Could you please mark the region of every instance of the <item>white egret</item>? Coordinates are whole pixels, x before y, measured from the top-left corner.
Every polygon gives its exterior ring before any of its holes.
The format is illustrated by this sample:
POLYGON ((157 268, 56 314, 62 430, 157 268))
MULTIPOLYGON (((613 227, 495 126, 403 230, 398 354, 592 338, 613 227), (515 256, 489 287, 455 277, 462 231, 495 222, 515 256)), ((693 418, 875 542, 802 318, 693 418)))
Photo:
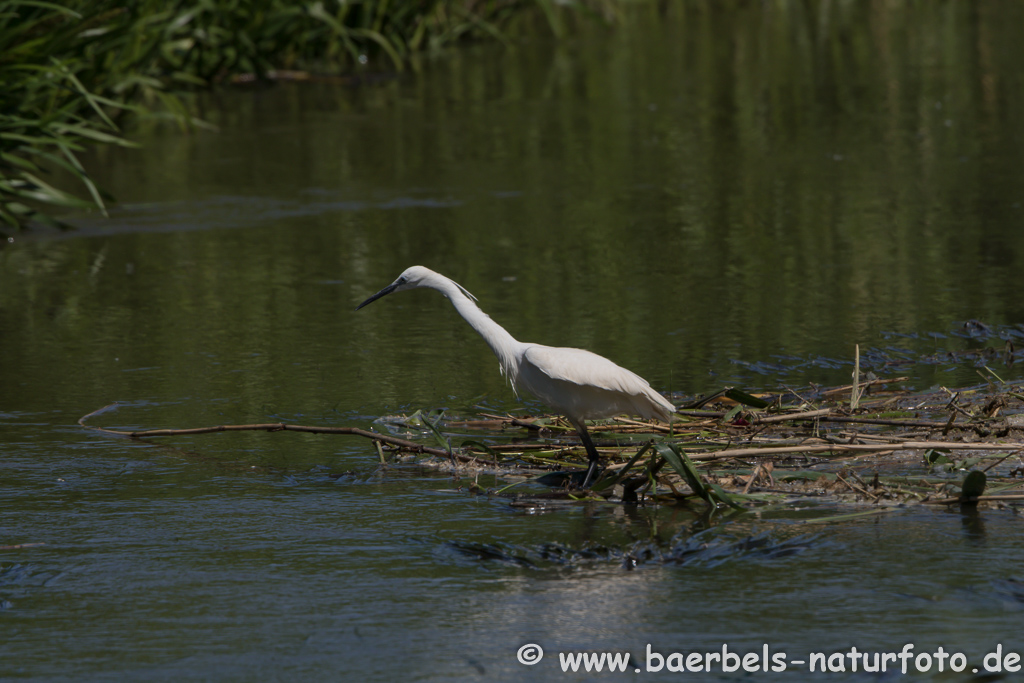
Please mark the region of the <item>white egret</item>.
POLYGON ((475 297, 453 280, 422 266, 413 266, 404 271, 394 282, 360 304, 356 311, 389 293, 417 288, 431 288, 440 292, 450 300, 458 312, 485 340, 498 358, 501 372, 507 377, 517 395, 524 391, 532 394, 556 411, 566 416, 576 429, 588 453, 589 465, 582 487, 587 488, 596 472, 599 456, 586 428, 585 420, 605 418, 625 413, 651 419, 669 420, 676 407, 653 389, 647 381, 634 373, 597 354, 578 348, 553 347, 519 341, 494 321, 475 304, 475 297))

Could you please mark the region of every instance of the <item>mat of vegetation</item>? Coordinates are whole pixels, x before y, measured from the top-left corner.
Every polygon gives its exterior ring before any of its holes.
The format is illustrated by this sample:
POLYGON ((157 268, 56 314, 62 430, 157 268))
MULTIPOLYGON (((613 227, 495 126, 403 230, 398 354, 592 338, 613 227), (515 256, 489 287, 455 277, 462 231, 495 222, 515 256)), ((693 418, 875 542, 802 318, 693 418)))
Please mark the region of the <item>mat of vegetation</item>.
POLYGON ((732 388, 690 403, 671 424, 639 421, 623 417, 592 423, 590 429, 604 458, 604 470, 588 491, 575 488, 588 462, 572 427, 556 416, 528 417, 484 414, 468 419, 450 419, 439 413, 386 416, 377 420, 379 432, 350 427, 309 426, 277 423, 134 431, 88 427, 86 420, 115 407, 109 406, 82 418, 80 425, 107 433, 141 439, 245 430, 284 431, 358 435, 372 440, 382 467, 415 465, 448 471, 468 492, 506 498, 512 507, 539 508, 579 503, 697 505, 708 515, 795 508, 810 501, 857 506, 848 514, 821 518, 825 522, 884 512, 909 504, 1014 505, 1024 504, 1024 394, 1019 383, 996 382, 954 391, 944 388, 922 393, 899 389, 900 377, 835 388, 814 387, 756 396, 732 388), (482 475, 494 486, 480 485, 482 475))
POLYGON ((519 30, 549 30, 557 35, 576 11, 608 17, 614 0, 417 0, 320 0, 298 4, 281 0, 205 0, 185 2, 74 0, 58 3, 35 0, 0 0, 0 137, 0 235, 38 222, 63 227, 53 212, 68 208, 105 210, 109 198, 94 184, 78 156, 89 144, 132 146, 122 133, 124 116, 143 111, 173 118, 185 127, 194 123, 183 94, 192 88, 316 72, 344 73, 357 69, 402 71, 412 55, 471 39, 507 40, 519 30), (82 183, 82 197, 47 183, 47 169, 64 168, 82 183))

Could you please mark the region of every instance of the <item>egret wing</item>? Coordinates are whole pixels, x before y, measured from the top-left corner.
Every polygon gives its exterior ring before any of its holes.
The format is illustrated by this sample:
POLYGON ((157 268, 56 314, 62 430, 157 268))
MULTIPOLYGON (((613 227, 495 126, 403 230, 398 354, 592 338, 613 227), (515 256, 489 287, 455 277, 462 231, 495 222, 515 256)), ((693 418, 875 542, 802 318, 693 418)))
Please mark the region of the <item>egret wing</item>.
POLYGON ((520 375, 527 389, 551 405, 558 406, 570 412, 574 410, 584 417, 608 416, 624 412, 650 417, 658 416, 665 418, 676 409, 668 400, 652 389, 645 379, 601 356, 582 349, 532 345, 523 353, 523 362, 529 366, 521 368, 520 375), (580 388, 574 391, 557 389, 562 382, 580 388))
POLYGON ((646 380, 632 372, 599 355, 583 349, 533 345, 526 350, 523 358, 548 377, 582 386, 592 386, 606 390, 634 394, 650 386, 646 380))

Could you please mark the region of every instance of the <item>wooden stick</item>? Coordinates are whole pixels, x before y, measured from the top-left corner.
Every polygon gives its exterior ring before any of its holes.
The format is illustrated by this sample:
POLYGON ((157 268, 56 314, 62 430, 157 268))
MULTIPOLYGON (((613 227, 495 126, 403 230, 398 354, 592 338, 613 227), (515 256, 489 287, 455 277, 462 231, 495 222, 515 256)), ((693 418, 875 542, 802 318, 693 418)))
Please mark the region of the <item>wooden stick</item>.
MULTIPOLYGON (((447 458, 451 456, 445 449, 426 446, 409 440, 352 427, 327 427, 296 425, 284 423, 268 423, 237 425, 221 425, 206 427, 183 429, 160 429, 133 431, 108 429, 84 424, 86 419, 115 405, 111 404, 80 418, 78 422, 82 427, 107 434, 132 438, 144 438, 193 435, 213 433, 243 431, 290 431, 320 434, 332 434, 355 435, 371 439, 419 453, 424 453, 447 458)), ((464 462, 483 464, 490 464, 475 457, 454 453, 455 457, 464 462)))

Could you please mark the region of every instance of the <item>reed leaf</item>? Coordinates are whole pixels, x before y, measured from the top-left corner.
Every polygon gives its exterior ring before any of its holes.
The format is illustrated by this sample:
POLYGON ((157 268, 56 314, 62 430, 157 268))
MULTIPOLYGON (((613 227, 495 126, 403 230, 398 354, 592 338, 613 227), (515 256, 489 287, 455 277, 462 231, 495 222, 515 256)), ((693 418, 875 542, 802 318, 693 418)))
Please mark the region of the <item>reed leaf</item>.
MULTIPOLYGON (((151 103, 187 129, 195 124, 182 96, 190 89, 208 87, 246 73, 261 79, 275 69, 301 69, 340 72, 362 67, 363 62, 384 62, 384 68, 401 71, 412 53, 466 39, 506 40, 508 27, 517 17, 538 12, 556 35, 561 35, 563 7, 553 0, 508 0, 501 2, 466 0, 322 0, 301 4, 277 0, 204 0, 168 3, 151 0, 123 3, 113 0, 69 0, 61 4, 39 0, 4 0, 0 6, 0 144, 0 217, 5 225, 21 230, 33 221, 58 223, 48 214, 55 209, 92 207, 104 211, 103 194, 72 154, 93 145, 134 146, 120 134, 122 118, 147 110, 140 103, 151 103), (41 181, 55 158, 42 153, 55 147, 70 165, 89 199, 73 201, 71 193, 41 181)), ((586 0, 602 7, 612 0, 586 0)))

